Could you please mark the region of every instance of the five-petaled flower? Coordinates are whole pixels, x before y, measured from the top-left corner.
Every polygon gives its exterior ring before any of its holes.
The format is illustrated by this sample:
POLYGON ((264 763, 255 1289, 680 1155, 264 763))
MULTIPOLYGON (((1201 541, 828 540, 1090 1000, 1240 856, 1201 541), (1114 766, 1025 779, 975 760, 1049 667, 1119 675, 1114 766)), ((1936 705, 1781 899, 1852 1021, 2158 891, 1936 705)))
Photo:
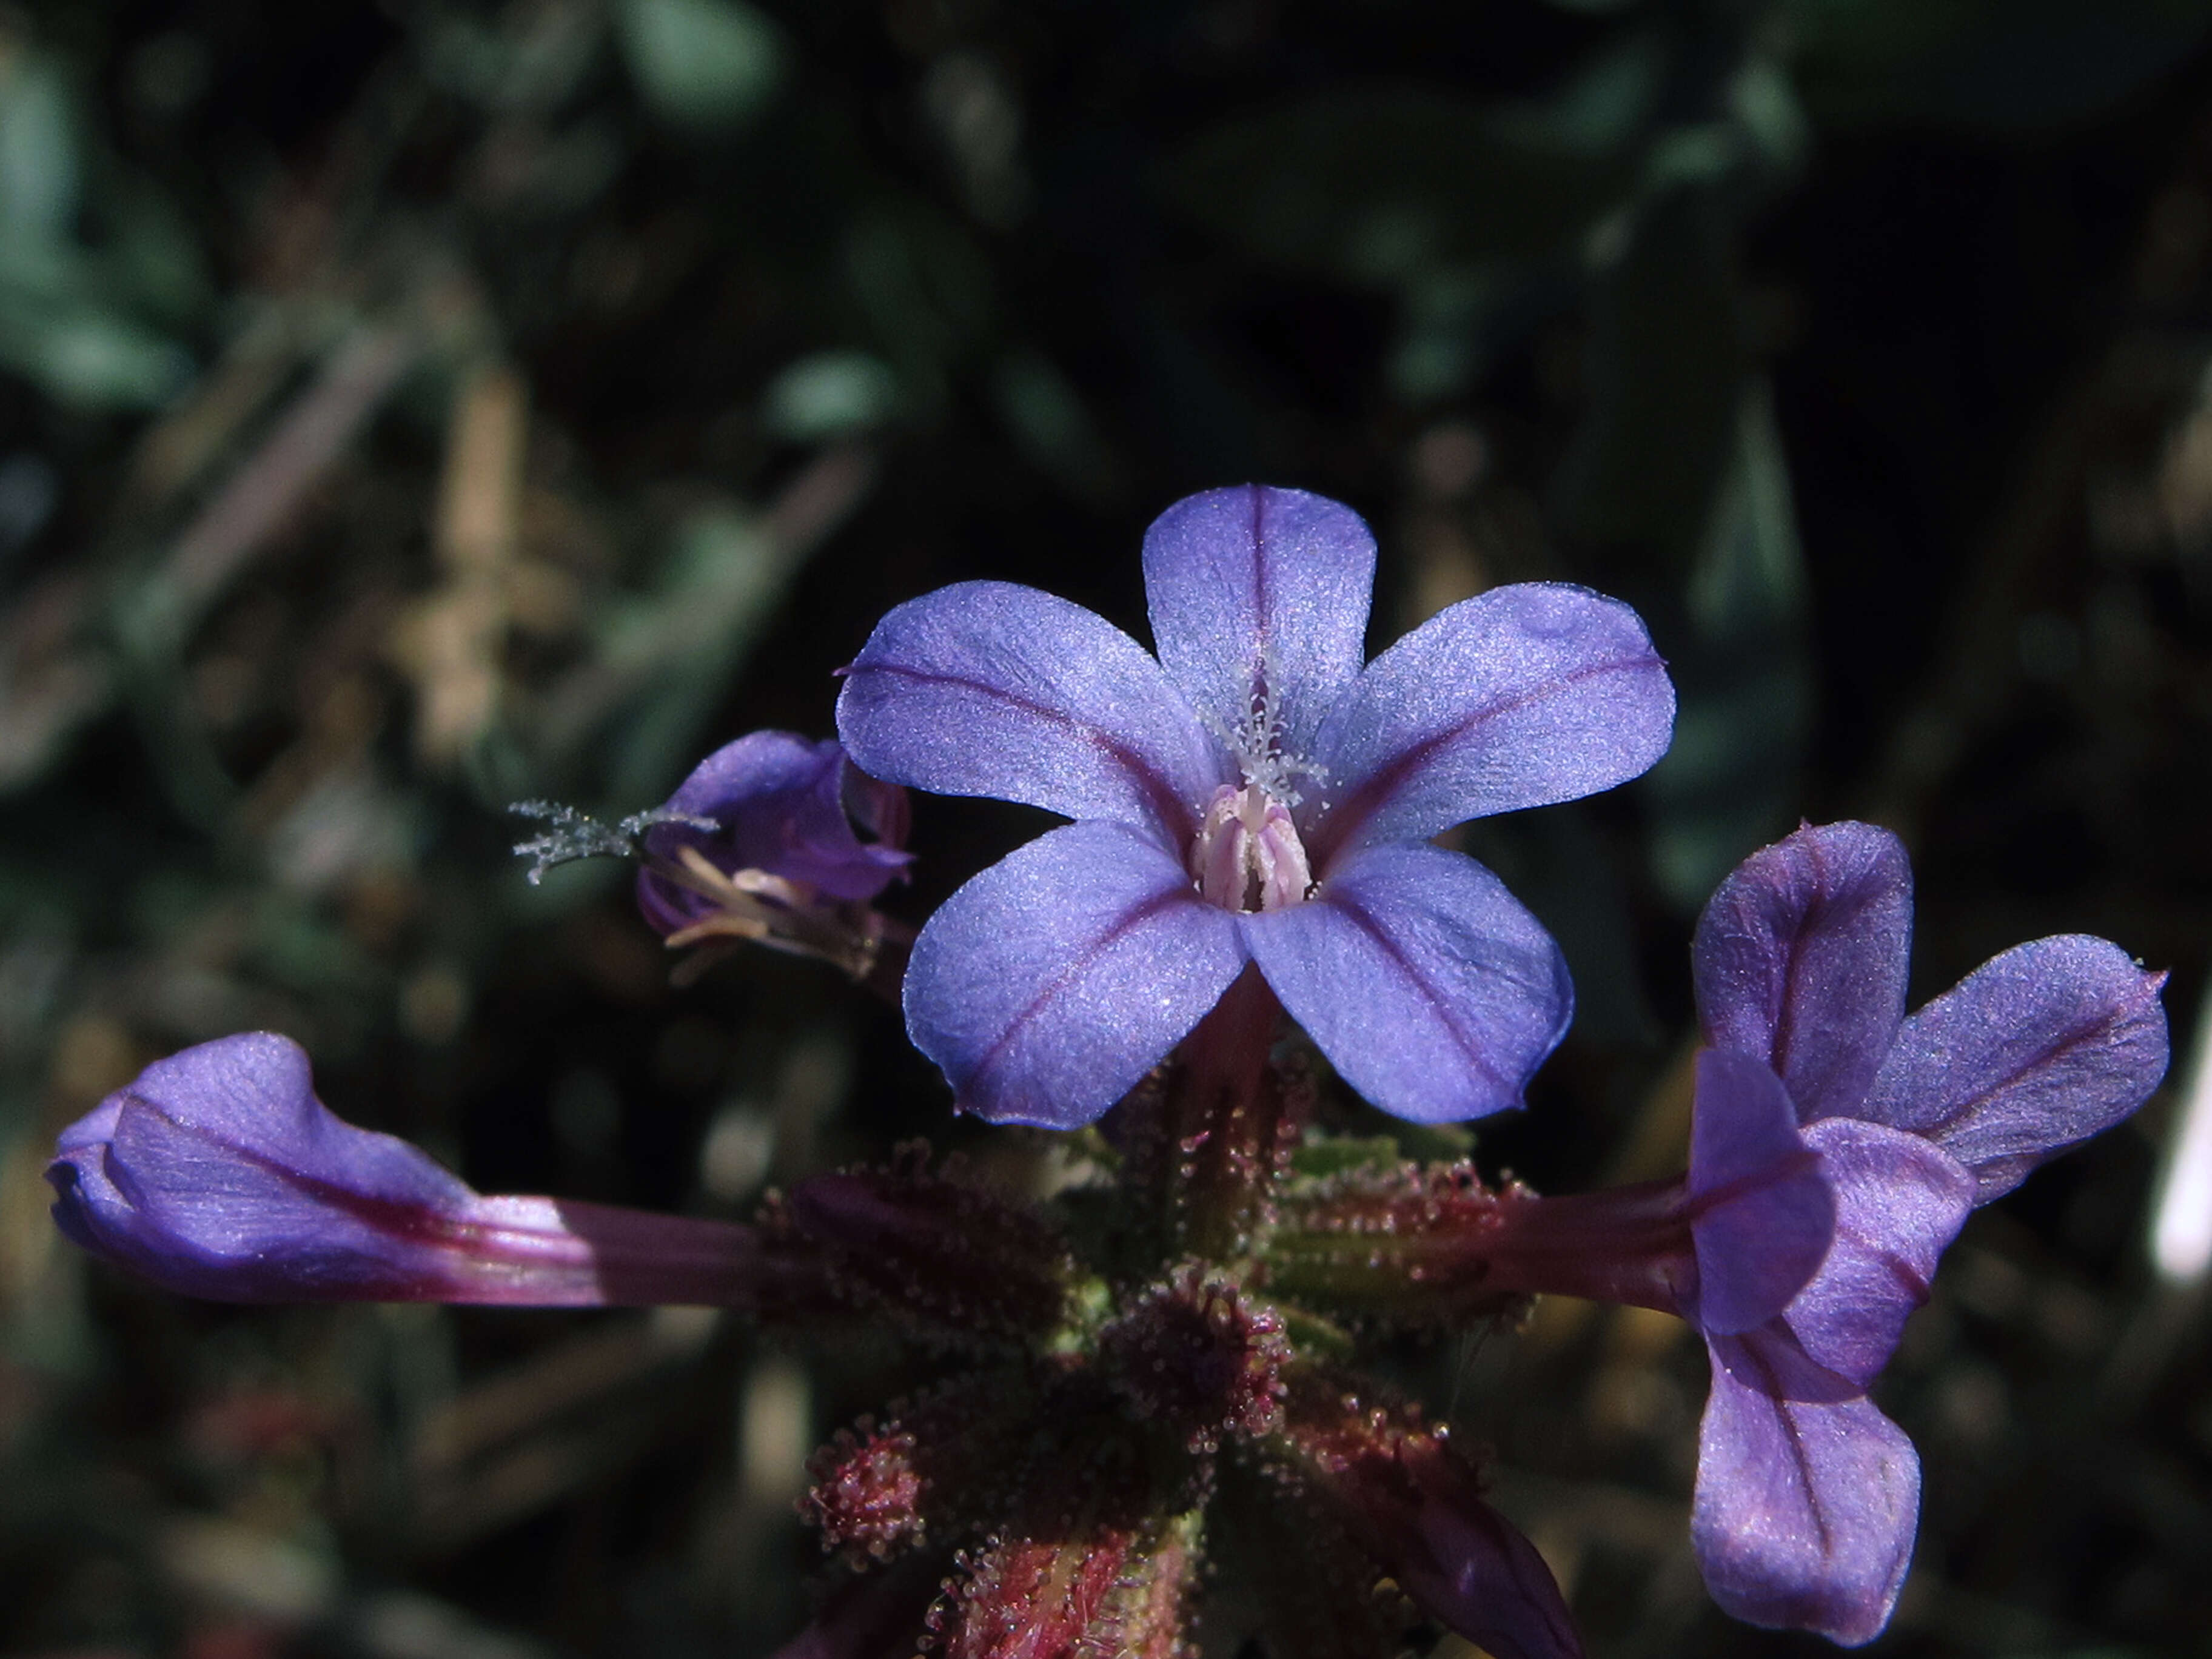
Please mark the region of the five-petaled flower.
POLYGON ((1351 1085, 1387 1111, 1422 1122, 1456 1121, 1510 1107, 1565 1030, 1572 994, 1557 946, 1488 870, 1425 840, 1470 817, 1577 798, 1633 778, 1656 761, 1671 735, 1674 691, 1641 623, 1626 605, 1579 587, 1547 582, 1499 587, 1444 611, 1362 668, 1376 548, 1364 524, 1341 505, 1298 491, 1253 486, 1209 491, 1174 505, 1147 532, 1143 565, 1158 659, 1094 613, 1033 588, 990 580, 961 583, 900 605, 882 621, 849 669, 837 712, 842 740, 872 775, 941 793, 996 796, 1074 817, 972 879, 935 914, 917 941, 904 988, 909 1034, 953 1083, 959 1105, 992 1120, 1071 1127, 1097 1118, 1196 1024, 1249 963, 1351 1085))
POLYGON ((2168 1049, 2158 973, 2144 972, 2113 944, 2081 935, 2047 938, 2004 951, 1909 1018, 1904 1013, 1911 921, 1910 868, 1896 837, 1871 825, 1845 823, 1807 828, 1746 860, 1715 895, 1701 918, 1693 951, 1697 997, 1706 1042, 1695 1108, 1702 1126, 1794 1114, 1835 1195, 1834 1238, 1817 1272, 1778 1316, 1751 1324, 1684 1310, 1707 1337, 1713 1386, 1701 1431, 1692 1533, 1707 1583, 1723 1608, 1752 1623, 1815 1630, 1848 1644, 1868 1641, 1887 1625, 1910 1561, 1917 1516, 1920 1467, 1911 1441, 1866 1395, 1970 1209, 2009 1191, 2039 1161, 2118 1121, 2141 1104, 2164 1074, 2168 1049))

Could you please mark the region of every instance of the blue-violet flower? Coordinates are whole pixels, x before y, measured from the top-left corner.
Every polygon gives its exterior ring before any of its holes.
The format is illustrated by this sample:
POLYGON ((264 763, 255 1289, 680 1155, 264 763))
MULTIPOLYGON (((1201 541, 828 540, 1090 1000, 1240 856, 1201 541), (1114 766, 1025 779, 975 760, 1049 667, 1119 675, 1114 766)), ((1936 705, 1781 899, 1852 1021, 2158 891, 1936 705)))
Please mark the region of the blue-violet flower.
POLYGON ((1092 1121, 1131 1090, 1250 963, 1352 1086, 1387 1111, 1425 1123, 1464 1119, 1517 1104, 1525 1082, 1565 1030, 1572 994, 1557 946, 1480 864, 1424 842, 1467 818, 1591 794, 1642 773, 1667 747, 1674 695, 1642 623, 1626 605, 1579 587, 1541 582, 1499 587, 1444 611, 1362 668, 1376 548, 1364 523, 1342 505, 1301 491, 1249 486, 1201 493, 1170 507, 1146 532, 1143 565, 1158 659, 1094 613, 1026 586, 962 582, 900 605, 883 619, 848 670, 837 717, 845 747, 868 774, 920 789, 1023 801, 1074 817, 973 878, 936 912, 916 942, 903 993, 910 1036, 952 1082, 959 1106, 990 1119, 1067 1128, 1092 1121))

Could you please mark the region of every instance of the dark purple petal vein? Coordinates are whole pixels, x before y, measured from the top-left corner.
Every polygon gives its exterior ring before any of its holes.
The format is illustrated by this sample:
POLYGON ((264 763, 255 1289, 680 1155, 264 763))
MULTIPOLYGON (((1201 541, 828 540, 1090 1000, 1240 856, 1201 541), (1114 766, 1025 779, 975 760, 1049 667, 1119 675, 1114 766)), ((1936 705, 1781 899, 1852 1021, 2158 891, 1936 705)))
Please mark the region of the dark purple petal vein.
POLYGON ((968 582, 939 590, 896 607, 880 622, 849 670, 836 708, 840 736, 858 765, 874 777, 940 793, 989 797, 1028 803, 1075 817, 1138 825, 1179 849, 1195 830, 1198 809, 1233 769, 1158 665, 1134 641, 1088 610, 1032 588, 1001 582, 968 582))
POLYGON ((960 1106, 993 1121, 1072 1128, 1095 1119, 1127 1092, 1215 1003, 1246 960, 1232 915, 1198 900, 1181 865, 1149 838, 1125 825, 1091 822, 1065 826, 1024 846, 963 886, 933 916, 916 941, 904 984, 908 1036, 951 1081, 960 1106))
POLYGON ((1143 558, 1153 633, 1162 666, 1195 709, 1218 730, 1236 730, 1251 715, 1257 696, 1277 719, 1283 746, 1297 754, 1310 753, 1319 724, 1337 696, 1361 671, 1376 556, 1374 539, 1359 516, 1337 502, 1298 490, 1243 485, 1194 495, 1169 507, 1146 532, 1143 558))
POLYGON ((1932 1140, 1977 1175, 1978 1204, 2006 1193, 2041 1160, 2118 1122, 2139 1107, 2165 1074, 2168 1054, 2167 1023, 2158 994, 2166 975, 2143 970, 2117 946, 2100 939, 2069 934, 2031 942, 2002 953, 1905 1022, 1875 1080, 1864 1115, 1932 1140))
POLYGON ((1750 856, 1722 884, 1700 917, 1692 955, 1701 1021, 1711 1046, 1760 1059, 1781 1078, 1805 1123, 1830 1115, 1857 1116, 1903 1014, 1911 927, 1911 872, 1901 845, 1890 832, 1868 824, 1845 823, 1807 828, 1750 856))
POLYGON ((1353 1088, 1388 1112, 1422 1123, 1460 1121, 1518 1105, 1527 1081, 1562 1037, 1571 1016, 1572 989, 1559 949, 1541 927, 1489 871, 1462 855, 1425 846, 1382 845, 1353 854, 1305 903, 1239 918, 1252 957, 1286 1008, 1353 1088))
POLYGON ((1815 1362, 1865 1388, 1893 1353, 1907 1317, 1926 1301, 1936 1263, 1973 1206, 1973 1178, 1942 1150, 1910 1133, 1850 1119, 1832 1117, 1808 1128, 1805 1139, 1818 1152, 1836 1197, 1835 1239, 1817 1274, 1790 1304, 1784 1318, 1801 1346, 1815 1362))
POLYGON ((1917 1454, 1906 1436, 1854 1387, 1814 1365, 1771 1329, 1710 1340, 1713 1386, 1702 1425, 1691 1532, 1704 1577, 1715 1601, 1731 1615, 1755 1625, 1816 1632, 1847 1646, 1869 1642, 1886 1626, 1910 1563, 1917 1517, 1921 1474, 1917 1454))
POLYGON ((157 1062, 62 1136, 48 1177, 57 1191, 56 1221, 79 1244, 176 1291, 228 1301, 397 1300, 571 1305, 683 1302, 749 1306, 773 1289, 752 1229, 531 1197, 481 1196, 408 1143, 343 1122, 315 1099, 307 1055, 286 1037, 250 1032, 212 1042, 157 1062))
POLYGON ((1674 708, 1674 689, 1640 620, 1626 605, 1570 584, 1528 583, 1495 589, 1442 611, 1370 663, 1322 724, 1315 756, 1324 772, 1322 809, 1301 808, 1317 869, 1358 845, 1422 839, 1469 818, 1578 798, 1613 787, 1646 770, 1668 747, 1674 708))
POLYGON ((1788 1094, 1762 1061, 1711 1048, 1698 1054, 1687 1193, 1699 1282, 1692 1322, 1708 1334, 1734 1334, 1763 1324, 1782 1311, 1813 1277, 1830 1248, 1837 1208, 1818 1157, 1802 1139, 1788 1094))

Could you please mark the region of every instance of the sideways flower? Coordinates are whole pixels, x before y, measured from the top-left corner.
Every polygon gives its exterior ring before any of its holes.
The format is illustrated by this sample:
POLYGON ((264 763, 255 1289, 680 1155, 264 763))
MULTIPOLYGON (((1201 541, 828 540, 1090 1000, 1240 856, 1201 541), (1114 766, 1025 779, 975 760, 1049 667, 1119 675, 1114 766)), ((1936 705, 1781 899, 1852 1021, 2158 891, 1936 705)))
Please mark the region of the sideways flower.
POLYGON ((1446 610, 1363 668, 1375 544, 1356 514, 1315 495, 1253 486, 1206 492, 1173 506, 1147 532, 1143 559, 1158 659, 1092 612, 1032 588, 1000 582, 961 583, 898 606, 881 622, 848 671, 838 711, 840 735, 856 762, 874 775, 926 790, 1021 801, 1074 817, 976 877, 938 910, 916 943, 904 990, 909 1035, 952 1081, 959 1106, 990 1119, 1068 1128, 1092 1121, 1133 1087, 1251 963, 1352 1087, 1389 1112, 1424 1122, 1460 1120, 1510 1107, 1565 1030, 1572 994, 1556 945, 1488 870, 1425 841, 1467 818, 1585 796, 1640 774, 1665 750, 1674 693, 1640 621, 1620 603, 1560 583, 1503 586, 1446 610))
MULTIPOLYGON (((1835 1197, 1834 1238, 1814 1277, 1775 1318, 1714 1320, 1711 1302, 1686 1313, 1705 1334, 1713 1364, 1712 1391, 1702 1426, 1692 1534, 1709 1587, 1724 1609, 1754 1624, 1815 1630, 1850 1645, 1869 1640, 1887 1625, 1910 1561, 1918 1508, 1919 1462, 1908 1438, 1868 1400, 1866 1389, 1894 1349, 1907 1316, 1925 1301, 1936 1261, 1973 1206, 2006 1193, 2042 1159, 2126 1117, 2159 1083, 2168 1059, 2160 974, 2144 972, 2112 944, 2078 935, 2045 939, 2002 953, 1908 1019, 1904 1006, 1911 921, 1910 869, 1897 838, 1875 827, 1850 823, 1806 828, 1740 866, 1707 905, 1694 944, 1695 988, 1710 1053, 1701 1057, 1696 1109, 1700 1124, 1774 1112, 1777 1099, 1794 1113, 1835 1197)), ((1749 1256, 1760 1247, 1750 1233, 1729 1247, 1749 1256)))
POLYGON ((571 1306, 703 1304, 769 1311, 822 1299, 817 1266, 809 1256, 744 1226, 537 1197, 482 1196, 407 1142, 342 1122, 317 1100, 305 1051, 283 1036, 251 1032, 207 1042, 156 1062, 63 1133, 46 1176, 58 1195, 52 1212, 61 1230, 81 1247, 180 1293, 226 1301, 380 1300, 571 1306))
POLYGON ((1517 1183, 1487 1187, 1472 1164, 1361 1171, 1313 1184, 1285 1199, 1263 1259, 1268 1287, 1346 1316, 1402 1329, 1457 1330, 1480 1320, 1517 1316, 1533 1295, 1555 1294, 1655 1309, 1724 1334, 1755 1328, 1781 1311, 1810 1281, 1829 1252, 1837 1212, 1829 1177, 1798 1127, 1782 1088, 1753 1061, 1708 1051, 1698 1057, 1701 1110, 1694 1123, 1688 1170, 1681 1177, 1577 1194, 1540 1196, 1517 1183))

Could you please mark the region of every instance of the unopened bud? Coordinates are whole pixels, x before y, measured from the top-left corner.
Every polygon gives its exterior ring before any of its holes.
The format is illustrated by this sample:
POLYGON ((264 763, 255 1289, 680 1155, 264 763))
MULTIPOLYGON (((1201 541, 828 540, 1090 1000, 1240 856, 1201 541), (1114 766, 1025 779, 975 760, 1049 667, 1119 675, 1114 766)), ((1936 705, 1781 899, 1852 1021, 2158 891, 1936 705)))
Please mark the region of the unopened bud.
POLYGON ((800 1505, 801 1516, 821 1529, 824 1548, 843 1551, 852 1559, 881 1560, 934 1536, 946 1540, 1003 1515, 1016 1499, 1044 1407, 1043 1398, 1023 1372, 963 1376, 916 1401, 895 1407, 885 1422, 865 1417, 850 1431, 842 1431, 809 1462, 813 1485, 800 1505))
POLYGON ((1280 1419, 1281 1369, 1291 1355, 1280 1314, 1249 1298, 1231 1281, 1188 1269, 1145 1297, 1101 1334, 1100 1354, 1121 1392, 1141 1417, 1168 1425, 1193 1453, 1213 1452, 1225 1435, 1255 1437, 1273 1431, 1280 1419))

